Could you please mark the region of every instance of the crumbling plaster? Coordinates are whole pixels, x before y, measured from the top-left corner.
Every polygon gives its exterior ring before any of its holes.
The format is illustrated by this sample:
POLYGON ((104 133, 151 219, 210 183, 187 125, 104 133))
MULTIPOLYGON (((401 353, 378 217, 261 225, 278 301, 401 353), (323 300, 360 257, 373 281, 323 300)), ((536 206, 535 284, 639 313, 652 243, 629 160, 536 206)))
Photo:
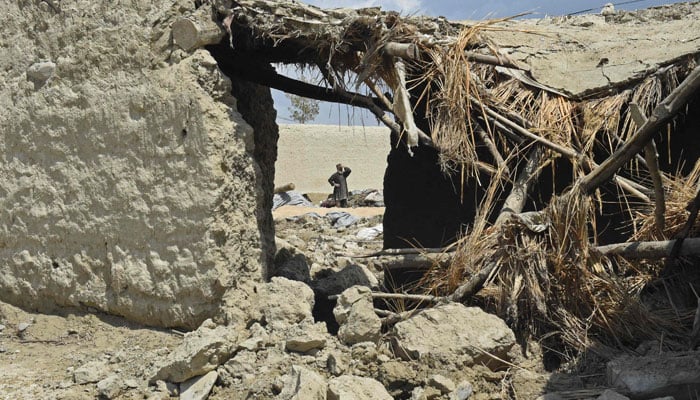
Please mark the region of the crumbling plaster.
POLYGON ((62 1, 58 9, 53 2, 16 0, 6 3, 0 16, 0 109, 0 257, 0 299, 32 309, 49 310, 58 306, 90 307, 151 325, 195 327, 206 318, 219 312, 223 294, 263 279, 266 255, 261 251, 261 237, 272 235, 270 223, 260 230, 256 217, 270 212, 263 208, 262 173, 253 156, 254 132, 237 111, 230 80, 220 73, 214 60, 205 49, 188 54, 171 46, 169 27, 175 17, 191 11, 195 2, 143 1, 120 2, 62 1))

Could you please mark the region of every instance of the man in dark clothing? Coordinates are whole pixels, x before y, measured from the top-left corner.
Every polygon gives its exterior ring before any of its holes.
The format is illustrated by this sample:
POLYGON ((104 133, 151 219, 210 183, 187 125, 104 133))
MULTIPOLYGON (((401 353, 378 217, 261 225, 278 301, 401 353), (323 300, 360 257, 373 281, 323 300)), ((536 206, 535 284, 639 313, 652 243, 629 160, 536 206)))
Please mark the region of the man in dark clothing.
POLYGON ((344 208, 347 207, 348 191, 347 183, 346 179, 351 172, 350 168, 346 167, 339 163, 336 166, 337 171, 328 179, 328 182, 334 187, 333 196, 334 199, 339 206, 344 208))

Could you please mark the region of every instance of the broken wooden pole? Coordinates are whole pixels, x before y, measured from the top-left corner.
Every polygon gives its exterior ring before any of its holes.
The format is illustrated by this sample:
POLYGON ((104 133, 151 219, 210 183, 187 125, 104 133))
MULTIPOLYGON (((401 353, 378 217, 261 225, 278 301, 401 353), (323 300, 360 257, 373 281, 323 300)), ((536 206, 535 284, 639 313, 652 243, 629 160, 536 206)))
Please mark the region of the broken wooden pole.
POLYGON ((385 249, 375 252, 367 254, 356 255, 352 255, 349 257, 358 258, 380 257, 385 256, 408 255, 424 254, 429 253, 444 253, 451 252, 455 251, 456 245, 450 245, 450 246, 439 248, 413 248, 385 249))
POLYGON ((521 70, 530 70, 511 61, 500 57, 488 55, 467 51, 465 53, 467 60, 480 63, 499 66, 521 70))
MULTIPOLYGON (((659 165, 656 145, 652 137, 644 149, 644 158, 654 186, 654 196, 655 208, 654 212, 655 218, 655 224, 659 234, 663 235, 665 227, 665 197, 663 184, 661 175, 659 171, 659 165)), ((648 121, 638 104, 633 102, 629 104, 629 108, 632 118, 639 128, 648 121)))
POLYGON ((509 195, 506 199, 496 220, 495 225, 502 225, 512 214, 521 212, 527 200, 529 188, 533 182, 537 180, 541 170, 540 168, 544 154, 543 148, 536 144, 529 154, 525 165, 515 181, 509 195))
POLYGON ((502 169, 504 174, 509 174, 510 172, 509 167, 500 153, 496 145, 492 139, 487 131, 478 124, 475 123, 474 130, 479 136, 482 140, 493 157, 497 164, 498 168, 502 169))
MULTIPOLYGON (((513 129, 514 132, 534 141, 574 161, 580 161, 590 169, 598 168, 598 165, 591 160, 585 155, 580 153, 573 149, 552 142, 544 138, 533 133, 528 129, 520 125, 501 115, 489 107, 480 102, 473 96, 470 100, 480 107, 493 119, 513 129)), ((616 183, 623 189, 634 196, 648 203, 652 200, 635 186, 640 186, 632 183, 629 179, 615 175, 614 178, 616 183)))

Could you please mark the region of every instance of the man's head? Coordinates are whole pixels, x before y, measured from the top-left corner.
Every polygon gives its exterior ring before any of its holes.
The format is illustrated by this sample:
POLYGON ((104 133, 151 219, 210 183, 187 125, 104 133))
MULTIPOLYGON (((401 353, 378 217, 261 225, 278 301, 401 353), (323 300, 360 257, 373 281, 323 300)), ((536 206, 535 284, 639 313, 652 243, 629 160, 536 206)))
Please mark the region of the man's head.
POLYGON ((337 171, 342 172, 343 170, 343 165, 341 163, 337 163, 339 164, 336 164, 336 167, 337 171))

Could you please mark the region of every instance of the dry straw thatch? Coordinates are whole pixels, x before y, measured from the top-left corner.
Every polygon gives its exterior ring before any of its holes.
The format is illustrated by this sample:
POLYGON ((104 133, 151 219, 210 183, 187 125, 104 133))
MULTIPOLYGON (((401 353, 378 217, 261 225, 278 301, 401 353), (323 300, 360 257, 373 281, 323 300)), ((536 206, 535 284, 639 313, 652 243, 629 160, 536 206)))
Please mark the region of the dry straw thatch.
MULTIPOLYGON (((463 182, 470 176, 485 187, 486 196, 476 213, 477 219, 460 241, 450 267, 430 270, 421 287, 439 296, 451 295, 480 274, 487 278, 477 283, 480 300, 521 332, 540 336, 555 329, 564 343, 580 349, 596 341, 623 348, 644 339, 665 336, 667 340, 680 341, 689 329, 684 312, 667 308, 649 309, 641 300, 642 288, 660 278, 661 262, 630 262, 608 258, 596 250, 597 234, 590 225, 603 205, 592 175, 605 171, 613 153, 628 151, 642 129, 652 129, 654 123, 668 121, 671 116, 657 115, 657 106, 695 71, 697 54, 669 61, 664 67, 607 89, 607 95, 584 99, 572 98, 527 78, 527 66, 512 62, 484 33, 508 28, 523 35, 539 35, 536 31, 501 24, 504 20, 457 24, 441 19, 402 16, 377 9, 349 10, 324 10, 298 3, 257 0, 240 0, 219 8, 232 16, 227 21, 233 47, 245 54, 262 54, 264 60, 319 67, 328 87, 341 100, 369 108, 398 134, 410 134, 414 116, 428 120, 429 130, 423 140, 439 150, 443 169, 463 182), (569 181, 573 185, 564 193, 555 193, 549 202, 533 204, 546 228, 534 230, 516 216, 498 219, 497 203, 507 195, 536 146, 546 150, 533 169, 553 168, 558 158, 568 159, 573 169, 569 181), (637 103, 645 115, 651 116, 649 126, 634 121, 629 111, 630 103, 637 103), (411 95, 410 112, 401 114, 396 103, 402 89, 411 95), (349 92, 363 84, 368 88, 366 95, 349 92), (377 97, 361 105, 358 99, 373 94, 377 97), (393 93, 393 103, 381 93, 389 88, 393 93), (407 79, 402 82, 401 69, 405 64, 407 79), (383 113, 394 112, 399 124, 383 113), (594 160, 607 159, 600 168, 594 160)), ((672 239, 687 219, 686 204, 695 196, 700 166, 689 177, 664 175, 662 180, 668 200, 665 232, 655 232, 654 213, 655 196, 649 170, 641 156, 614 169, 619 196, 616 202, 626 208, 636 232, 630 240, 672 239)))

